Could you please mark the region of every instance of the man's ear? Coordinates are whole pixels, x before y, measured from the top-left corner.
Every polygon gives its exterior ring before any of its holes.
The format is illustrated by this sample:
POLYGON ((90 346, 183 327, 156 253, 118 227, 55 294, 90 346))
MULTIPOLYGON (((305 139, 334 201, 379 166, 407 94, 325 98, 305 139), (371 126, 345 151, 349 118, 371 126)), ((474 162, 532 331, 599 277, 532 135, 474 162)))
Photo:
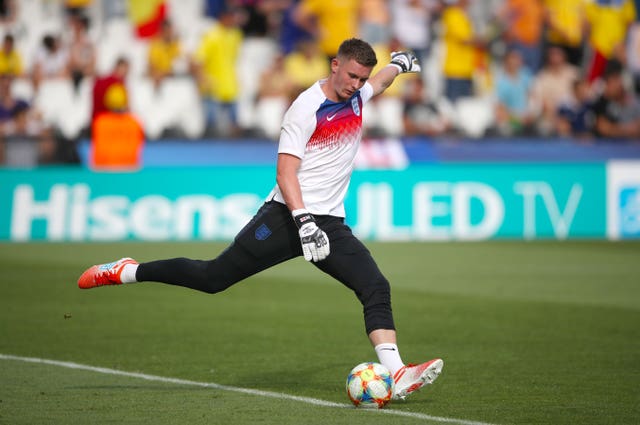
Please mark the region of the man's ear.
POLYGON ((331 69, 332 73, 336 73, 339 65, 339 61, 337 57, 335 57, 331 59, 331 69))

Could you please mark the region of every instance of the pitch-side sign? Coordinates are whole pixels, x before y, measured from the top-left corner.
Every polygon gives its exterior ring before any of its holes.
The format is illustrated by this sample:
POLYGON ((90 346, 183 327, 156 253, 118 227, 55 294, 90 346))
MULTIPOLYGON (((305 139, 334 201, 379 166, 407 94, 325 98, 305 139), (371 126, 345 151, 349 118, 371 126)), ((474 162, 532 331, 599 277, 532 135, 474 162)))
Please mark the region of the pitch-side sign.
MULTIPOLYGON (((571 165, 508 165, 467 164, 455 165, 413 166, 401 171, 355 171, 346 202, 347 220, 359 236, 373 240, 480 240, 500 238, 534 239, 601 238, 606 237, 606 172, 604 164, 571 165)), ((1 170, 0 199, 3 205, 0 215, 0 240, 25 241, 41 240, 58 241, 176 240, 229 240, 251 218, 276 180, 273 167, 223 167, 219 168, 182 168, 148 169, 133 173, 94 173, 81 169, 39 169, 28 171, 1 170)))

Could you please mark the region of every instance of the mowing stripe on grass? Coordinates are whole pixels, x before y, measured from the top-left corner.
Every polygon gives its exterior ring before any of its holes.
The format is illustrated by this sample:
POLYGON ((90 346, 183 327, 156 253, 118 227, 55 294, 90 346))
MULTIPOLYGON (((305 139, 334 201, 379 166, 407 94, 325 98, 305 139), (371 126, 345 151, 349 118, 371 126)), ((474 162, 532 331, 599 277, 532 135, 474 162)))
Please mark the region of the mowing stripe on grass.
MULTIPOLYGON (((353 408, 351 404, 337 403, 309 397, 291 395, 282 393, 224 385, 210 382, 201 382, 134 372, 129 372, 113 369, 93 366, 70 362, 47 359, 0 354, 0 360, 10 360, 48 365, 72 369, 89 371, 103 374, 121 376, 158 382, 215 389, 252 395, 301 402, 318 406, 340 408, 353 408)), ((426 414, 385 409, 370 409, 366 411, 413 418, 443 423, 466 425, 492 425, 488 423, 444 417, 432 416, 426 414)))

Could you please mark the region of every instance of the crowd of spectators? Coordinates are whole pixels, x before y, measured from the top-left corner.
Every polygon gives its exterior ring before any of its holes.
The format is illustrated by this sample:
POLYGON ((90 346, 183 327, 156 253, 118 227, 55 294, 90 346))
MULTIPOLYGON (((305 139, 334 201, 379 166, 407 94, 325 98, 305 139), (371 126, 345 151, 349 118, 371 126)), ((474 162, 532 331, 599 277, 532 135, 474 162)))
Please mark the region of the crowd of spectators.
MULTIPOLYGON (((370 116, 365 116, 365 129, 374 136, 417 136, 464 135, 502 137, 572 137, 585 141, 599 138, 640 140, 640 0, 201 0, 197 2, 205 26, 194 43, 187 43, 183 29, 174 25, 173 16, 182 3, 158 0, 68 0, 55 4, 42 0, 42 7, 61 7, 62 32, 44 34, 38 47, 32 51, 19 51, 17 40, 21 35, 15 22, 22 2, 0 0, 0 33, 3 38, 0 53, 0 76, 5 87, 15 79, 28 79, 35 94, 47 79, 69 79, 77 91, 85 79, 101 87, 96 91, 106 94, 105 75, 98 75, 96 64, 101 53, 97 40, 105 34, 92 30, 92 13, 98 7, 103 21, 122 16, 144 2, 144 9, 156 8, 156 26, 145 22, 136 33, 146 45, 146 62, 142 74, 159 90, 165 80, 178 77, 196 82, 206 123, 204 135, 234 137, 248 134, 277 139, 280 121, 289 104, 301 90, 329 73, 329 64, 342 40, 356 36, 372 43, 382 66, 392 50, 412 49, 424 66, 422 75, 403 76, 372 105, 370 116), (465 123, 484 117, 479 132, 465 132, 465 123), (474 105, 479 113, 465 116, 461 105, 474 105), (248 103, 252 112, 250 119, 242 115, 248 103), (242 60, 246 71, 239 70, 242 60)), ((52 133, 28 99, 13 99, 10 90, 2 90, 0 102, 0 137, 52 133)), ((51 145, 44 142, 41 155, 43 161, 52 159, 51 145)), ((116 63, 128 65, 131 53, 123 50, 116 63)), ((118 109, 128 108, 125 92, 124 102, 118 102, 118 109)), ((94 106, 109 103, 93 99, 94 106)))

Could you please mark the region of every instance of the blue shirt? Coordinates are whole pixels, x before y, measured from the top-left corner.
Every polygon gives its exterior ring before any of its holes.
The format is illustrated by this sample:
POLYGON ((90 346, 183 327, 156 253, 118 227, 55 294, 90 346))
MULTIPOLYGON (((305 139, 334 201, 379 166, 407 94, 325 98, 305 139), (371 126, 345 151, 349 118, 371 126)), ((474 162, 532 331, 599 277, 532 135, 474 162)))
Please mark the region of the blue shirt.
POLYGON ((529 92, 532 82, 532 76, 530 72, 527 68, 522 68, 515 77, 508 75, 503 71, 499 72, 496 81, 496 93, 498 101, 504 105, 509 110, 516 113, 524 113, 528 107, 529 92))

